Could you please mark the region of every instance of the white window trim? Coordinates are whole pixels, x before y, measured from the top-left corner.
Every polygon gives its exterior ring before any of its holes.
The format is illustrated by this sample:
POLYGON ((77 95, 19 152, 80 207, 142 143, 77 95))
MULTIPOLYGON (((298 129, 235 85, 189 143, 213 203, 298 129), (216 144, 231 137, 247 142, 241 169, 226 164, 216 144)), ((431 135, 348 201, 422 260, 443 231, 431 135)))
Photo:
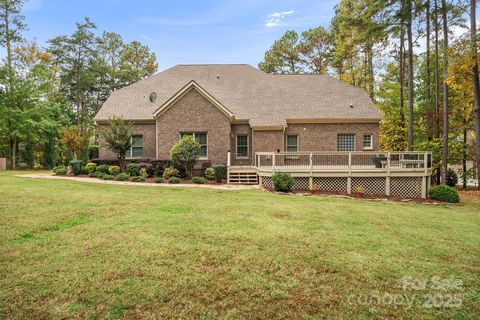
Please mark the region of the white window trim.
MULTIPOLYGON (((143 137, 145 137, 141 134, 132 134, 132 136, 130 138, 130 145, 131 143, 129 150, 130 157, 127 156, 126 159, 139 159, 143 158, 144 145, 143 143, 144 141, 143 137), (133 157, 133 138, 134 136, 138 136, 142 137, 142 156, 140 157, 133 157)), ((128 156, 128 151, 127 154, 128 156)))
POLYGON ((250 148, 249 135, 247 134, 237 134, 235 138, 236 146, 235 151, 235 155, 236 159, 248 159, 250 158, 249 153, 250 155, 250 148), (247 138, 247 156, 238 156, 238 137, 240 136, 246 136, 247 138))
POLYGON ((373 134, 367 133, 368 134, 363 134, 363 138, 362 143, 363 150, 373 150, 373 134), (366 147, 364 145, 365 140, 365 136, 370 136, 370 146, 366 147))
POLYGON ((299 135, 297 134, 286 134, 285 137, 285 151, 288 152, 288 136, 295 136, 296 138, 296 151, 290 151, 293 152, 299 152, 299 135))
POLYGON ((337 138, 336 136, 337 142, 337 151, 340 152, 355 152, 356 150, 356 134, 354 133, 337 133, 337 138), (351 151, 339 151, 338 148, 339 150, 338 140, 338 136, 342 134, 347 135, 353 135, 353 143, 354 149, 351 151))
POLYGON ((208 160, 208 155, 209 149, 208 144, 209 146, 208 136, 208 132, 206 131, 184 131, 180 132, 180 139, 181 139, 183 134, 192 134, 192 135, 195 141, 195 134, 201 133, 205 133, 206 135, 207 141, 205 147, 206 145, 207 152, 205 157, 201 156, 200 155, 199 160, 208 160))

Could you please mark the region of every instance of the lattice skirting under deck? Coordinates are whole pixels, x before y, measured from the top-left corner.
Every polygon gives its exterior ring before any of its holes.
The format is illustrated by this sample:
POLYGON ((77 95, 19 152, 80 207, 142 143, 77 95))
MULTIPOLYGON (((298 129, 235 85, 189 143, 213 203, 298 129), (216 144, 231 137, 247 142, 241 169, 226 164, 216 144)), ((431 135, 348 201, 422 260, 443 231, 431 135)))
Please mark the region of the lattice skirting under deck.
POLYGON ((316 190, 331 192, 336 192, 347 193, 348 178, 344 177, 314 177, 313 180, 313 189, 316 190))
POLYGON ((273 184, 272 179, 271 177, 263 176, 265 177, 261 177, 262 184, 262 188, 267 189, 271 189, 273 188, 273 184))
MULTIPOLYGON (((390 177, 390 195, 395 197, 412 198, 422 198, 422 177, 390 177)), ((351 177, 351 192, 354 193, 357 188, 364 188, 366 195, 386 195, 386 177, 351 177)), ((348 187, 348 177, 313 177, 313 190, 318 190, 328 192, 334 192, 347 193, 348 187)), ((294 182, 291 190, 310 190, 309 177, 293 177, 294 182)), ((263 188, 268 189, 273 189, 273 182, 271 177, 263 176, 261 179, 263 188)))
POLYGON ((362 188, 365 190, 365 194, 370 195, 386 195, 386 177, 352 177, 351 182, 351 189, 353 193, 358 188, 362 188))
POLYGON ((391 196, 407 198, 420 198, 422 195, 422 177, 390 177, 390 194, 391 196))

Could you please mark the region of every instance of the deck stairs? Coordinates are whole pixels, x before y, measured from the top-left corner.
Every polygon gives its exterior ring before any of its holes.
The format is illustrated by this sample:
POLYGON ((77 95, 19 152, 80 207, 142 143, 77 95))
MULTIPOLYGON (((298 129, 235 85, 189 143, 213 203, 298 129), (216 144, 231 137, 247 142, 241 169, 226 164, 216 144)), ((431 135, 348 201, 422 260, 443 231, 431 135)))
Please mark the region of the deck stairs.
POLYGON ((256 168, 251 166, 232 166, 228 168, 228 184, 245 184, 247 185, 258 184, 258 177, 256 168))

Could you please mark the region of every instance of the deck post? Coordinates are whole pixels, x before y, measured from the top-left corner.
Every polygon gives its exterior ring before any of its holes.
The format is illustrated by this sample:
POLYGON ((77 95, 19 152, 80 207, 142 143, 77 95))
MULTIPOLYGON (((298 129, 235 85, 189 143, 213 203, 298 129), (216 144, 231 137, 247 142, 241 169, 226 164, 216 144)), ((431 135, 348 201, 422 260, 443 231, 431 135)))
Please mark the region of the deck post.
POLYGON ((275 161, 276 155, 275 153, 272 153, 272 172, 275 173, 275 165, 276 159, 275 161))
POLYGON ((231 152, 232 151, 228 150, 227 157, 227 184, 231 183, 230 182, 230 174, 231 158, 231 152))
POLYGON ((385 184, 386 182, 385 188, 385 192, 387 196, 390 196, 390 176, 386 176, 385 184))
POLYGON ((347 194, 351 194, 352 193, 351 182, 351 170, 352 158, 352 154, 353 153, 349 152, 348 157, 348 169, 347 186, 347 194))
POLYGON ((311 152, 310 151, 309 160, 310 173, 309 180, 309 190, 312 191, 313 189, 313 153, 311 152))
POLYGON ((426 180, 426 176, 422 176, 422 188, 421 195, 422 199, 426 199, 426 191, 427 185, 426 180))

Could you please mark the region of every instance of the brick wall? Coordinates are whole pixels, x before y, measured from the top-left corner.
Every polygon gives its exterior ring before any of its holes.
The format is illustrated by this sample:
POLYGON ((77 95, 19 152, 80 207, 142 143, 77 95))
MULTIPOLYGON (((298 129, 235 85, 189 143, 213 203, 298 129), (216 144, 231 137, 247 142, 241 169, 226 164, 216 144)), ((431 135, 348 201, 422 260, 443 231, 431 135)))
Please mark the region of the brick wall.
POLYGON ((229 120, 222 112, 194 89, 187 93, 174 105, 158 117, 157 122, 157 142, 158 158, 163 159, 168 159, 170 151, 173 145, 179 141, 181 132, 207 132, 208 136, 208 160, 201 160, 200 164, 207 161, 213 164, 226 164, 227 160, 227 153, 231 146, 231 138, 230 140, 231 126, 229 120))
MULTIPOLYGON (((147 124, 134 124, 133 130, 134 134, 138 134, 143 136, 143 157, 154 158, 156 157, 155 152, 155 123, 149 123, 147 124)), ((116 154, 107 149, 103 140, 100 134, 99 141, 99 158, 104 159, 112 159, 117 157, 116 154)), ((99 130, 109 129, 111 125, 107 124, 102 124, 97 126, 99 130)))
POLYGON ((299 148, 300 151, 337 151, 337 133, 355 133, 356 147, 355 151, 363 151, 363 134, 373 134, 373 150, 379 150, 379 124, 363 123, 357 124, 290 124, 286 130, 286 134, 298 134, 299 148))

